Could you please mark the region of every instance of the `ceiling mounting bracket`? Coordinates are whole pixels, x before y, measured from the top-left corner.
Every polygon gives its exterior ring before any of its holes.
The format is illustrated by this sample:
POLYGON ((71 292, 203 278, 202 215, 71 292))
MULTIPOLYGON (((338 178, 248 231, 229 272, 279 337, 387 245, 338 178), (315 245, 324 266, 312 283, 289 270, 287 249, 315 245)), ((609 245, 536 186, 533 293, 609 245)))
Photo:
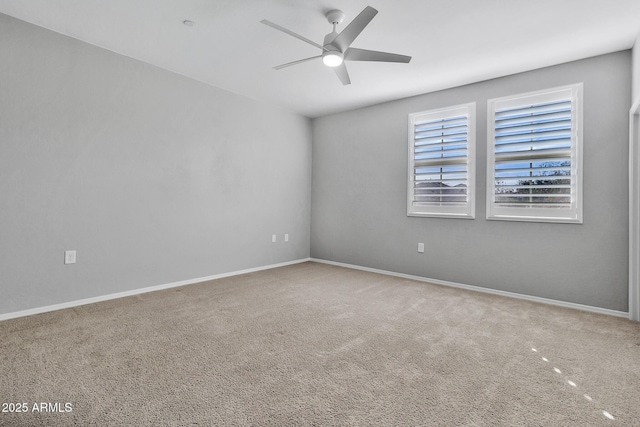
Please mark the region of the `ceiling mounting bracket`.
POLYGON ((336 25, 342 23, 345 17, 345 13, 340 10, 335 9, 328 12, 327 12, 325 16, 330 24, 336 25))

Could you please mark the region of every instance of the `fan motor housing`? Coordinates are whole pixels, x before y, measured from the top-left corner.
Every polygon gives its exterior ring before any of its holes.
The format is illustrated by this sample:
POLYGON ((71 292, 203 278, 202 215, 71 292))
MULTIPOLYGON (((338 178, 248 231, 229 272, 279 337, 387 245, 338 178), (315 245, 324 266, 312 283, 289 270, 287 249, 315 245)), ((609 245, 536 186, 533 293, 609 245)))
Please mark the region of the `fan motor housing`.
POLYGON ((334 31, 326 35, 323 42, 323 46, 328 50, 339 50, 339 49, 332 45, 333 40, 338 36, 338 33, 334 31))

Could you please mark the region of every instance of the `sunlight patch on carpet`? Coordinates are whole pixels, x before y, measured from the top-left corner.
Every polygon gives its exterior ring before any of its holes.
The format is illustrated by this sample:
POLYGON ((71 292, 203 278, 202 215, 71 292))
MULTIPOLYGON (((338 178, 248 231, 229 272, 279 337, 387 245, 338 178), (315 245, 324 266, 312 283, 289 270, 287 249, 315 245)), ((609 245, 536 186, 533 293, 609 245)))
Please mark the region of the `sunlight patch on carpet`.
MULTIPOLYGON (((612 414, 605 410, 602 410, 602 414, 607 418, 611 420, 615 420, 615 418, 612 414)), ((578 388, 578 385, 573 381, 567 379, 567 384, 574 388, 578 388)), ((588 401, 593 403, 593 398, 587 394, 583 394, 583 397, 588 401)), ((558 374, 562 374, 562 371, 558 368, 554 366, 553 371, 558 374)), ((545 362, 549 362, 549 360, 544 356, 540 358, 545 362)), ((531 349, 532 352, 538 353, 538 351, 534 346, 531 349)))

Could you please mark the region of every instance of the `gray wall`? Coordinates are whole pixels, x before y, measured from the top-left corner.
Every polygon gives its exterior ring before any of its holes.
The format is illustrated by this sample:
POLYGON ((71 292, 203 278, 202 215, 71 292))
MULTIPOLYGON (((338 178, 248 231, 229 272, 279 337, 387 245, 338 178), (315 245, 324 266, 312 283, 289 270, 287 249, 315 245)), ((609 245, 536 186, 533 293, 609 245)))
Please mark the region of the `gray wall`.
POLYGON ((633 47, 632 52, 632 102, 634 102, 640 98, 640 34, 638 34, 633 47))
POLYGON ((311 153, 311 121, 273 106, 265 105, 8 17, 0 13, 0 314, 309 257, 311 153), (63 254, 66 249, 78 250, 76 265, 63 265, 63 254), (282 242, 283 233, 290 233, 290 243, 282 242), (271 244, 271 234, 278 234, 278 243, 271 244))
POLYGON ((313 151, 311 257, 570 302, 623 311, 628 309, 628 114, 631 96, 631 51, 625 51, 406 99, 313 120, 313 151), (487 99, 555 87, 584 81, 584 225, 494 221, 485 220, 487 99), (477 102, 477 133, 476 220, 406 217, 407 142, 407 117, 409 113, 471 102, 477 102), (425 242, 425 254, 416 253, 417 242, 425 242))

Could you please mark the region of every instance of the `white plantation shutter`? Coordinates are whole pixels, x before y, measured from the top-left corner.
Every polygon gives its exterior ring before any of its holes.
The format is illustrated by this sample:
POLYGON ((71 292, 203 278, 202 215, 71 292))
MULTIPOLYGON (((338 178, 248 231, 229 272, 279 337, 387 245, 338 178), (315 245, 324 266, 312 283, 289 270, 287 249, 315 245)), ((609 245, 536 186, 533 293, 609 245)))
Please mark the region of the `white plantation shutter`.
POLYGON ((582 222, 581 201, 581 151, 580 146, 581 128, 580 111, 582 84, 545 91, 497 99, 489 101, 488 148, 488 192, 487 215, 489 219, 506 219, 536 221, 582 222))
POLYGON ((419 216, 465 217, 474 218, 474 171, 475 103, 412 114, 409 117, 409 166, 408 189, 408 216, 419 216))

